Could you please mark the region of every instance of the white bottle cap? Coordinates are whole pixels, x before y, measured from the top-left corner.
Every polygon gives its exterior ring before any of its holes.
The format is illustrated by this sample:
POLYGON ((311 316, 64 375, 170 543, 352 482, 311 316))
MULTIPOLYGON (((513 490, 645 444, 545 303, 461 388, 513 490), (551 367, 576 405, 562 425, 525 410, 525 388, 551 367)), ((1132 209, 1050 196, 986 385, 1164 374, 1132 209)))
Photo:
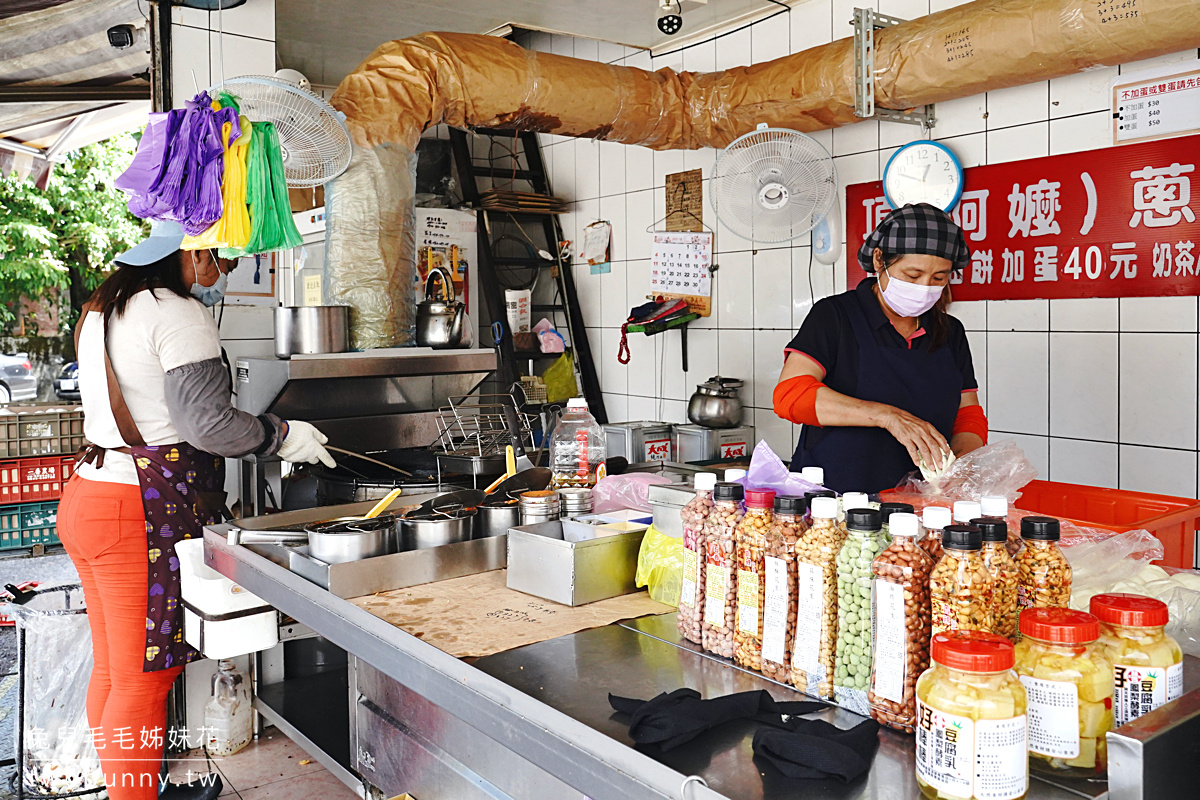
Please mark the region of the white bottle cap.
POLYGON ((936 529, 940 530, 951 524, 952 520, 952 514, 950 508, 938 506, 929 506, 924 509, 922 519, 924 527, 928 529, 936 529))
POLYGON ((824 472, 822 467, 812 466, 802 468, 800 474, 802 479, 815 485, 824 486, 824 472))
POLYGON ((747 472, 745 469, 726 469, 724 475, 724 482, 734 482, 746 476, 747 472))
POLYGON ((895 512, 889 516, 889 531, 893 537, 900 536, 911 537, 915 537, 919 536, 920 528, 919 520, 916 514, 904 512, 895 512))
POLYGON ((714 491, 715 485, 718 481, 718 477, 716 473, 708 472, 701 472, 694 475, 694 487, 697 492, 705 491, 710 492, 714 491))
POLYGON ((953 518, 956 523, 967 523, 982 516, 981 504, 974 501, 956 501, 953 506, 953 518))
POLYGON ((568 410, 575 409, 588 409, 588 404, 586 399, 581 397, 576 397, 568 400, 567 406, 568 410))
POLYGON ((833 497, 815 497, 811 499, 810 508, 811 516, 815 519, 823 519, 832 520, 837 518, 838 514, 838 499, 833 497))
POLYGON ((852 509, 865 508, 869 508, 869 498, 867 494, 858 492, 847 492, 842 497, 842 507, 843 511, 848 511, 852 509))
POLYGON ((1006 497, 1000 496, 984 496, 980 502, 982 516, 1003 518, 1007 516, 1008 508, 1008 502, 1006 497))

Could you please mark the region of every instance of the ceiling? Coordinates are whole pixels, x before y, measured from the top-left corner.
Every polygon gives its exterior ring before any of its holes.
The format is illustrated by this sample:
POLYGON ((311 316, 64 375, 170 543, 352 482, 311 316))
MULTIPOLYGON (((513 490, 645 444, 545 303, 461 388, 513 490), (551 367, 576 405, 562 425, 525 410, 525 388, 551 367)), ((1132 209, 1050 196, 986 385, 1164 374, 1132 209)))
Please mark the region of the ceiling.
MULTIPOLYGON (((661 33, 655 23, 662 14, 657 0, 355 0, 353 13, 347 13, 345 0, 279 0, 276 5, 277 58, 280 66, 301 70, 314 84, 334 86, 382 42, 432 31, 487 33, 504 25, 569 34, 648 49, 663 49, 678 40, 748 17, 782 9, 773 0, 682 0, 684 29, 672 38, 661 33)), ((782 0, 791 5, 801 0, 782 0)))

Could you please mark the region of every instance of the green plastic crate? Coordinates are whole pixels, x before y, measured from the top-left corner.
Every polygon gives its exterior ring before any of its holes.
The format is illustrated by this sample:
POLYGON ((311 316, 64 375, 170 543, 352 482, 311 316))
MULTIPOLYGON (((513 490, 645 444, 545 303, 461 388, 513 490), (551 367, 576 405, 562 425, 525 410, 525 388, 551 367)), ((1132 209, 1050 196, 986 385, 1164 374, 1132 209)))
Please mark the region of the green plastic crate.
POLYGON ((60 544, 56 529, 58 501, 29 503, 0 507, 0 550, 5 550, 42 545, 60 544))

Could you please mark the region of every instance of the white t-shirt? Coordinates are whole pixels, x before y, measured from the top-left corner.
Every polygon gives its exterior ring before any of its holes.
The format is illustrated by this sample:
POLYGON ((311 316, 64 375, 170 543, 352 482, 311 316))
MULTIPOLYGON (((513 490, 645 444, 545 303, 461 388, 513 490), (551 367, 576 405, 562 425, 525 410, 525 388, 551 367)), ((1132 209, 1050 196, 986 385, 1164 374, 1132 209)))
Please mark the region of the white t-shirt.
MULTIPOLYGON (((221 357, 219 330, 210 312, 198 300, 182 298, 167 290, 141 291, 131 299, 122 315, 111 317, 108 335, 109 356, 130 413, 147 445, 162 445, 180 441, 167 410, 164 385, 166 372, 182 365, 221 357)), ((104 447, 125 447, 110 406, 103 356, 103 315, 91 311, 83 322, 78 346, 78 378, 85 415, 84 434, 89 441, 104 447)), ((88 463, 77 469, 81 477, 101 481, 139 485, 131 455, 106 451, 102 470, 88 463)))

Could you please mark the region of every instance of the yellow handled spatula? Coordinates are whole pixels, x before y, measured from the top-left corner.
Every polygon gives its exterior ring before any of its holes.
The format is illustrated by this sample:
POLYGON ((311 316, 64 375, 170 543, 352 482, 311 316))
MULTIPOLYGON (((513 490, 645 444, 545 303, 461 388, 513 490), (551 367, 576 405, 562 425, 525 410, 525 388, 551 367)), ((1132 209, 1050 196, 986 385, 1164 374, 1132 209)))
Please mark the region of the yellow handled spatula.
POLYGON ((398 487, 390 492, 383 498, 364 515, 364 518, 370 519, 378 516, 386 510, 396 498, 402 494, 402 488, 398 487))

